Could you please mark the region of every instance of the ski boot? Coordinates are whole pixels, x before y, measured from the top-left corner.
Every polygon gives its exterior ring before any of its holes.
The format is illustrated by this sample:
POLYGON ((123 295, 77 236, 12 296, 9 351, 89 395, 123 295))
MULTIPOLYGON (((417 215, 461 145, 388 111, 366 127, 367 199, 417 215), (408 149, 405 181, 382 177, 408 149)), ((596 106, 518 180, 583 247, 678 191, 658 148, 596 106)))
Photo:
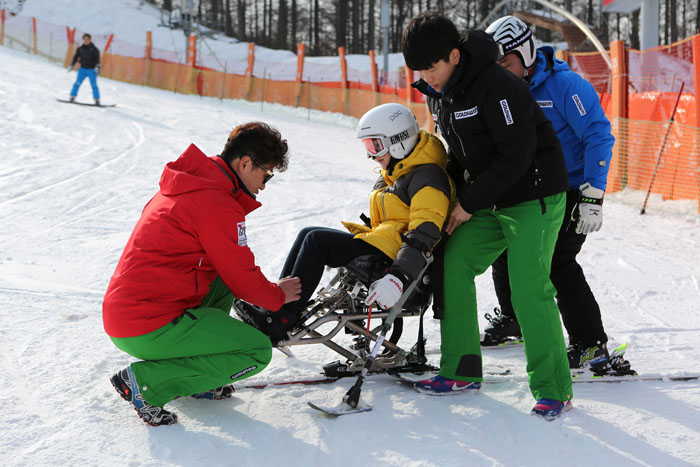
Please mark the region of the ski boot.
POLYGON ((95 106, 99 107, 101 106, 100 101, 99 99, 95 99, 95 106))
POLYGON ((587 346, 575 343, 567 347, 567 353, 570 369, 583 369, 590 368, 595 374, 595 369, 600 371, 608 365, 609 357, 606 344, 601 343, 591 346, 587 346))
POLYGON ((484 330, 484 337, 481 343, 482 346, 496 346, 510 342, 522 342, 522 334, 518 323, 515 317, 504 314, 497 306, 493 315, 486 313, 485 316, 486 320, 490 322, 490 326, 484 330))
POLYGON ((274 346, 279 342, 288 338, 288 332, 300 321, 295 311, 288 311, 283 308, 276 312, 272 312, 251 304, 242 300, 234 300, 233 307, 236 313, 242 321, 256 328, 268 336, 274 346))
POLYGON ((171 425, 177 423, 177 415, 160 407, 151 405, 144 400, 140 392, 138 384, 132 371, 130 366, 118 372, 110 378, 110 382, 121 397, 132 405, 141 419, 146 423, 152 426, 171 425))

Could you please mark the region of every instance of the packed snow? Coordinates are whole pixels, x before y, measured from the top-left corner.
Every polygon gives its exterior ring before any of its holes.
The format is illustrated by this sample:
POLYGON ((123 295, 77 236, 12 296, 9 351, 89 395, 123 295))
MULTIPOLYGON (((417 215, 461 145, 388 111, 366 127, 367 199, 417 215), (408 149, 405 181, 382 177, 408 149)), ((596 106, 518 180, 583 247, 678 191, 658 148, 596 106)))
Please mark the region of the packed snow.
MULTIPOLYGON (((119 104, 109 110, 58 103, 56 97, 66 97, 75 75, 29 55, 0 47, 0 155, 0 315, 3 324, 0 328, 0 465, 205 465, 452 466, 511 465, 546 466, 574 465, 657 466, 700 465, 700 382, 643 382, 575 384, 574 410, 552 423, 527 415, 534 401, 522 380, 484 385, 480 394, 440 398, 421 395, 381 375, 369 377, 362 390, 363 400, 375 408, 370 412, 331 419, 309 409, 306 403, 336 404, 354 380, 347 379, 328 385, 276 388, 238 393, 232 401, 177 400, 166 406, 179 415, 179 425, 149 428, 112 389, 108 377, 134 360, 114 347, 102 329, 100 302, 119 255, 142 208, 155 191, 162 167, 193 142, 209 155, 219 152, 231 127, 250 120, 264 120, 279 128, 289 141, 292 159, 288 171, 275 177, 260 197, 264 206, 248 218, 248 241, 266 275, 276 277, 298 230, 311 224, 341 228, 340 220, 355 220, 367 206, 367 196, 377 173, 354 137, 353 118, 273 105, 187 96, 101 79, 102 102, 119 104)), ((615 343, 629 342, 628 358, 639 373, 690 374, 700 372, 700 220, 692 203, 675 212, 656 197, 641 217, 636 194, 622 194, 607 199, 603 231, 590 236, 579 259, 602 308, 607 332, 615 343)), ((321 345, 293 347, 294 359, 275 351, 271 365, 253 380, 272 381, 317 376, 323 364, 341 357, 321 345)), ((517 377, 526 374, 521 347, 484 351, 485 369, 510 368, 517 377)), ((477 281, 481 315, 497 305, 488 272, 477 281)), ((439 361, 439 324, 429 317, 425 319, 431 362, 439 361)), ((418 327, 415 319, 407 324, 401 344, 410 347, 418 327)), ((78 100, 89 101, 89 86, 85 82, 78 100)))

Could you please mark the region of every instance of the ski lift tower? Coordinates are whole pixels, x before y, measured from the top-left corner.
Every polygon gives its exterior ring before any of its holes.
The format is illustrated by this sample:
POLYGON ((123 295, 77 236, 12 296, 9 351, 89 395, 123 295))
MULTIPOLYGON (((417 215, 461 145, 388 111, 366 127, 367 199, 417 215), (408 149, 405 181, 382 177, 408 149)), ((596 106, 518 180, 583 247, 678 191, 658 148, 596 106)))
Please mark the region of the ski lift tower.
POLYGON ((603 12, 610 13, 629 13, 641 8, 640 23, 640 47, 642 50, 658 46, 659 44, 659 0, 601 0, 601 7, 603 12))
POLYGON ((182 19, 181 19, 183 31, 186 37, 189 37, 192 31, 193 20, 194 12, 194 0, 183 0, 182 9, 182 19))
POLYGON ((389 47, 390 19, 390 0, 381 0, 380 13, 380 31, 382 38, 382 47, 383 63, 381 80, 381 84, 386 85, 388 84, 388 75, 389 67, 388 63, 389 47))

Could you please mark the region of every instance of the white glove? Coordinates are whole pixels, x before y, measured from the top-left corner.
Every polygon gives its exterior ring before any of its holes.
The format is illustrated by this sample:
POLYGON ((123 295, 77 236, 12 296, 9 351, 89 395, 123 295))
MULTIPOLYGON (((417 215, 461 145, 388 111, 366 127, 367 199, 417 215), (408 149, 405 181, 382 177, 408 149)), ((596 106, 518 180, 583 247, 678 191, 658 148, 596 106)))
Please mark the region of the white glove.
POLYGON ((369 289, 365 304, 370 305, 375 302, 383 309, 389 309, 398 301, 402 294, 403 290, 403 284, 401 280, 392 274, 386 274, 384 277, 372 283, 369 289))
POLYGON ((601 229, 603 221, 602 212, 602 206, 604 191, 594 187, 587 182, 579 187, 581 193, 581 197, 578 206, 578 212, 579 216, 575 232, 578 234, 582 234, 586 235, 601 229))

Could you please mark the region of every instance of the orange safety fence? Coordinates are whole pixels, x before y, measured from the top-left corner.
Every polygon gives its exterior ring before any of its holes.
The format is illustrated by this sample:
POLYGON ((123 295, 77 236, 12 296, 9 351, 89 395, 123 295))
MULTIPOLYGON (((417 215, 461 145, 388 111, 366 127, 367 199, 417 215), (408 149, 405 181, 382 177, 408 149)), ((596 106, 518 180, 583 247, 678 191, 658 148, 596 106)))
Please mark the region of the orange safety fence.
MULTIPOLYGON (((700 34, 671 45, 643 51, 631 50, 615 43, 613 62, 619 64, 613 74, 599 53, 570 53, 564 55, 572 69, 587 78, 599 93, 602 105, 611 121, 616 143, 608 181, 608 193, 624 189, 647 190, 654 172, 672 108, 681 83, 685 83, 685 92, 681 100, 663 152, 652 190, 667 199, 691 199, 700 200, 700 111, 695 92, 700 74, 695 58, 700 61, 700 34)), ((290 80, 270 79, 266 66, 261 70, 255 62, 255 44, 237 44, 248 49, 248 56, 226 62, 221 70, 199 65, 196 46, 191 42, 189 52, 175 52, 153 48, 149 32, 144 45, 136 45, 107 34, 92 34, 93 40, 103 52, 101 75, 113 79, 188 94, 195 94, 223 99, 245 99, 340 113, 358 117, 374 106, 388 102, 399 102, 412 108, 423 127, 432 128, 432 120, 427 110, 424 97, 409 86, 414 75, 404 67, 393 80, 394 86, 379 83, 375 54, 370 52, 371 82, 351 81, 344 53, 339 51, 337 75, 326 74, 322 82, 302 81, 309 68, 321 66, 318 61, 305 63, 303 46, 298 47, 299 56, 289 65, 297 68, 295 73, 284 73, 290 80)), ((40 55, 67 65, 81 40, 81 31, 19 16, 9 18, 0 10, 0 44, 40 55)), ((357 68, 351 74, 357 78, 357 68)), ((214 64, 210 58, 205 63, 214 64)))
POLYGON ((663 199, 680 199, 697 200, 700 212, 700 134, 699 103, 696 98, 696 88, 697 65, 694 60, 694 47, 700 48, 700 36, 695 36, 670 45, 641 51, 624 48, 623 64, 616 77, 628 91, 623 95, 617 95, 612 85, 614 73, 610 72, 599 53, 571 53, 568 57, 572 69, 587 78, 601 95, 601 102, 611 120, 616 143, 608 180, 608 193, 626 189, 647 191, 655 170, 657 174, 650 192, 662 195, 663 199), (675 101, 683 83, 685 88, 679 102, 672 126, 668 127, 675 101), (613 105, 616 101, 618 105, 620 115, 613 115, 613 105), (668 137, 661 153, 664 136, 668 130, 668 137))

